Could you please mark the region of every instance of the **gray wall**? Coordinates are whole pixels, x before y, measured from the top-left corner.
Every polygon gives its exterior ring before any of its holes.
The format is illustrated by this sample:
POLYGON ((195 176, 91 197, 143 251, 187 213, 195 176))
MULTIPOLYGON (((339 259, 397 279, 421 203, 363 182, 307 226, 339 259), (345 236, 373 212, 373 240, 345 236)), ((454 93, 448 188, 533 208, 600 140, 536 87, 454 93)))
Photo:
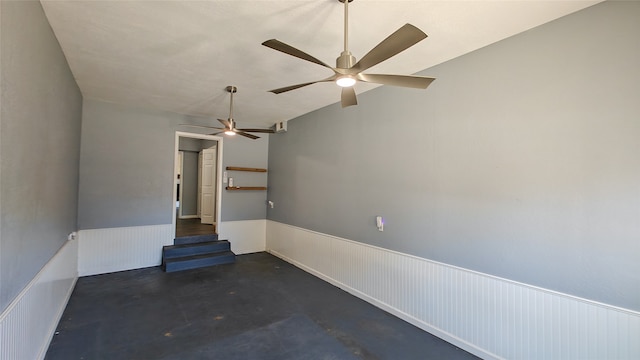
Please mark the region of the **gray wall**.
MULTIPOLYGON (((234 135, 233 139, 225 138, 223 153, 223 171, 229 166, 234 166, 256 168, 268 168, 268 149, 270 138, 277 138, 279 135, 257 134, 261 139, 253 140, 234 135)), ((222 190, 222 221, 266 219, 267 191, 230 191, 222 190)), ((256 173, 250 172, 228 171, 228 176, 234 178, 234 186, 267 186, 268 173, 256 173)))
POLYGON ((184 137, 180 137, 179 142, 179 150, 186 151, 199 152, 202 148, 202 140, 200 139, 184 137))
POLYGON ((183 216, 192 215, 197 215, 198 179, 198 162, 199 152, 185 151, 183 154, 183 170, 181 179, 182 195, 180 199, 180 204, 183 216))
MULTIPOLYGON (((172 220, 172 211, 175 207, 173 196, 173 184, 175 132, 192 130, 178 125, 182 123, 211 124, 211 119, 189 117, 172 113, 141 109, 113 104, 91 99, 85 99, 83 108, 78 225, 80 229, 90 229, 163 224, 170 224, 172 220)), ((268 137, 254 141, 243 138, 225 138, 224 143, 224 162, 243 162, 267 167, 268 137)), ((253 194, 248 197, 226 197, 223 191, 221 216, 223 221, 266 218, 264 203, 267 193, 253 194)))
POLYGON ((420 74, 438 77, 427 91, 382 87, 359 96, 360 105, 342 110, 337 103, 289 122, 287 134, 271 138, 269 150, 269 200, 275 201, 275 208, 267 210, 269 219, 458 266, 635 310, 640 310, 640 41, 640 2, 605 2, 432 68, 420 74), (385 232, 376 231, 375 215, 386 217, 385 232))
POLYGON ((175 134, 171 123, 180 121, 183 117, 177 114, 170 118, 166 113, 142 110, 86 99, 83 108, 80 167, 79 208, 78 224, 80 229, 91 229, 146 225, 168 224, 172 222, 171 204, 173 204, 173 165, 175 134))
POLYGON ((77 229, 77 195, 82 97, 58 43, 45 17, 40 2, 0 1, 1 44, 0 145, 1 160, 0 179, 1 215, 0 238, 0 313, 33 278, 67 240, 67 235, 77 229))

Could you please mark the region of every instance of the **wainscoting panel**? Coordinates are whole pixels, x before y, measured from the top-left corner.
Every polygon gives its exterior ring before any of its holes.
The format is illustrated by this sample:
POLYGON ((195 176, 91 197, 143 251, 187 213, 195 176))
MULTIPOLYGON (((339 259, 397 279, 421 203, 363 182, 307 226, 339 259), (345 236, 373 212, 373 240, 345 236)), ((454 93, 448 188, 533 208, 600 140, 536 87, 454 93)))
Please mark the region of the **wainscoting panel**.
POLYGON ((29 359, 43 359, 45 355, 57 325, 75 285, 77 278, 77 266, 78 244, 76 240, 67 242, 33 279, 0 316, 0 360, 29 359))
POLYGON ((268 220, 266 231, 266 247, 269 252, 457 346, 486 359, 640 359, 640 313, 448 265, 268 220))
POLYGON ((134 269, 161 265, 162 249, 163 245, 172 245, 174 237, 173 229, 171 224, 100 229, 82 230, 78 231, 79 241, 79 247, 78 270, 79 276, 85 276, 134 269))
POLYGON ((265 251, 266 220, 262 219, 258 220, 230 221, 222 221, 218 229, 219 234, 219 239, 224 240, 229 240, 231 246, 231 250, 237 255, 242 254, 265 251))

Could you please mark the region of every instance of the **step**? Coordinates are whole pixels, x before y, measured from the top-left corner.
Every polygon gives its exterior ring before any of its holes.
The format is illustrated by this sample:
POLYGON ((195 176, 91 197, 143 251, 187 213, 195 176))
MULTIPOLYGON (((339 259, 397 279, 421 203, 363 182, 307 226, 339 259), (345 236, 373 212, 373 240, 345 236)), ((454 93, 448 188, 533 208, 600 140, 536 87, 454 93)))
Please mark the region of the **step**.
POLYGON ((176 245, 163 246, 163 259, 208 253, 230 251, 230 243, 226 240, 218 240, 214 241, 196 243, 192 243, 176 245))
POLYGON ((196 235, 190 236, 178 237, 174 239, 174 245, 188 244, 206 242, 214 241, 218 240, 218 234, 206 234, 204 235, 196 235))
POLYGON ((225 252, 202 254, 166 259, 163 264, 163 268, 165 272, 173 272, 217 265, 235 263, 235 254, 229 250, 225 252))

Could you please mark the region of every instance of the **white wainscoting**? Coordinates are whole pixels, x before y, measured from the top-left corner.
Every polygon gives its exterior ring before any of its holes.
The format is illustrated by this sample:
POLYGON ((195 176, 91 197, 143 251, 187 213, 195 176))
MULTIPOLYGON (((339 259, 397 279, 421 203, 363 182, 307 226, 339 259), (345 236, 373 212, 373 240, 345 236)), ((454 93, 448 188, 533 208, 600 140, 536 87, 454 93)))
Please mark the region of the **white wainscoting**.
POLYGON ((640 313, 603 304, 408 255, 268 220, 266 246, 269 252, 423 329, 483 358, 495 359, 640 359, 640 313))
POLYGON ((78 250, 78 270, 79 276, 85 276, 148 267, 161 265, 162 256, 162 246, 167 245, 172 245, 174 237, 172 224, 98 229, 82 230, 78 232, 79 243, 78 250))
POLYGON ((229 221, 221 222, 218 230, 219 234, 219 239, 224 240, 229 240, 231 246, 231 250, 237 255, 264 251, 266 250, 266 219, 261 219, 259 220, 229 221))
POLYGON ((76 240, 66 241, 64 246, 60 249, 0 316, 0 360, 29 359, 43 359, 45 355, 56 327, 60 319, 77 280, 77 267, 78 245, 76 240))

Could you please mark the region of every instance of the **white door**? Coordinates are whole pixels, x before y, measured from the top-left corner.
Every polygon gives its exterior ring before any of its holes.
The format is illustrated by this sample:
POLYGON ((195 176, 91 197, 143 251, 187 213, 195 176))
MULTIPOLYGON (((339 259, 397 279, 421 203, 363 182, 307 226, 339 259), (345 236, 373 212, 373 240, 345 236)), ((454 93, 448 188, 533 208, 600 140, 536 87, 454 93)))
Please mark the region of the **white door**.
POLYGON ((208 224, 213 224, 215 220, 216 170, 216 164, 217 150, 214 148, 202 150, 201 195, 201 223, 208 224))

